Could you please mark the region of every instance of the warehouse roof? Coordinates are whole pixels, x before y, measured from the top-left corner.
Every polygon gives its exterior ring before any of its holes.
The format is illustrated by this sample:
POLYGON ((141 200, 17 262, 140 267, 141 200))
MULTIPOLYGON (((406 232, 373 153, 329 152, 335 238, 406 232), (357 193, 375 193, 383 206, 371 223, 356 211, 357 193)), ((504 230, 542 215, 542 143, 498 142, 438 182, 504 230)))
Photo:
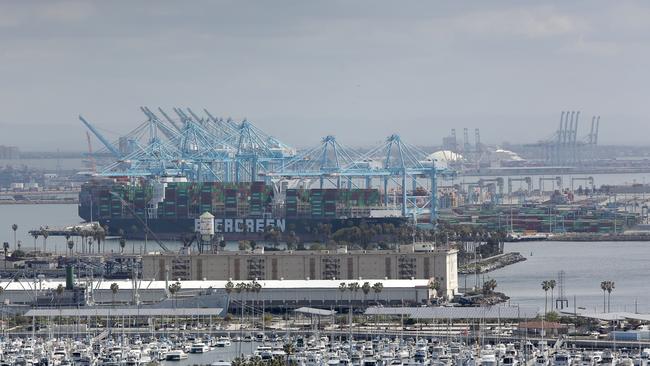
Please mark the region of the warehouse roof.
POLYGON ((312 315, 325 316, 330 316, 336 314, 336 311, 323 309, 308 307, 301 307, 293 311, 300 313, 312 315))
POLYGON ((576 316, 600 320, 609 321, 618 321, 626 319, 632 319, 644 321, 650 321, 650 314, 642 314, 626 312, 618 312, 602 313, 587 311, 583 311, 576 314, 572 312, 562 312, 563 315, 576 316))
POLYGON ((394 307, 387 308, 381 307, 371 307, 366 310, 365 314, 370 315, 404 315, 416 319, 495 319, 499 318, 508 319, 517 319, 534 318, 539 311, 535 308, 528 307, 502 306, 492 306, 490 307, 394 307))
MULTIPOLYGON (((361 287, 366 281, 373 285, 378 282, 383 285, 383 288, 404 288, 427 287, 430 281, 426 279, 409 279, 405 280, 383 279, 362 279, 360 280, 261 280, 257 281, 262 287, 262 289, 307 289, 305 288, 337 289, 342 282, 347 285, 351 283, 358 283, 361 287)), ((39 289, 45 290, 50 289, 55 289, 60 285, 65 286, 65 281, 61 280, 44 280, 39 282, 28 281, 6 282, 0 282, 0 285, 7 291, 19 291, 39 289)), ((182 290, 201 289, 223 289, 229 281, 203 280, 205 281, 180 281, 182 290)), ((117 283, 121 290, 128 290, 132 289, 133 284, 131 280, 104 280, 102 281, 94 281, 92 285, 94 289, 105 290, 110 290, 111 283, 117 283)), ((165 290, 166 286, 166 281, 143 280, 137 286, 142 290, 165 290)), ((253 281, 247 280, 232 280, 231 282, 235 285, 240 282, 249 283, 253 281)), ((176 281, 168 281, 168 285, 176 281)), ((83 284, 84 280, 77 283, 83 284)))
POLYGON ((32 309, 26 312, 25 316, 44 317, 60 316, 73 317, 81 317, 96 316, 100 317, 113 316, 205 316, 211 315, 218 316, 223 312, 224 308, 96 308, 91 307, 87 308, 71 308, 49 309, 32 309))

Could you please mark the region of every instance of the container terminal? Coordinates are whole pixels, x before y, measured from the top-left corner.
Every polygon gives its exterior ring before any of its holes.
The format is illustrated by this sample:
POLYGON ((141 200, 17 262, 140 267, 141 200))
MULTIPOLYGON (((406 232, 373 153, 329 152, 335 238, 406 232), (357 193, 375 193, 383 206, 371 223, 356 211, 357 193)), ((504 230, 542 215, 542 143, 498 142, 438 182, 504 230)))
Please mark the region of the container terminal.
MULTIPOLYGON (((520 363, 543 365, 582 360, 611 359, 621 363, 642 364, 650 353, 615 350, 618 344, 641 347, 648 343, 643 329, 630 329, 626 323, 649 322, 642 314, 588 313, 582 310, 557 309, 567 319, 537 319, 540 309, 500 305, 508 296, 497 292, 489 279, 471 289, 458 288, 459 237, 422 241, 420 230, 447 231, 462 227, 505 233, 513 240, 525 240, 540 234, 546 239, 556 235, 620 235, 644 222, 644 189, 628 191, 625 187, 597 187, 593 176, 490 176, 490 170, 471 184, 472 170, 480 172, 484 152, 465 159, 471 149, 428 153, 393 134, 376 147, 361 151, 344 147, 332 136, 325 137, 315 148, 296 150, 249 123, 215 117, 205 109, 200 117, 190 109, 174 108, 174 119, 164 111, 141 107, 147 120, 114 143, 102 135, 85 117, 79 120, 101 141, 111 161, 98 169, 94 158, 86 181, 78 187, 78 213, 85 223, 62 228, 40 228, 31 233, 43 237, 44 251, 19 258, 13 255, 21 248, 6 246, 0 296, 7 319, 3 349, 19 349, 2 356, 4 361, 40 363, 50 355, 63 364, 75 356, 78 364, 146 364, 190 358, 189 354, 214 352, 215 357, 225 357, 218 349, 237 346, 236 354, 290 360, 297 364, 349 363, 366 365, 443 362, 461 364, 520 363), (101 241, 112 236, 122 241, 148 238, 159 245, 152 251, 130 254, 101 252, 101 241), (46 251, 47 235, 68 236, 69 254, 57 258, 46 251), (297 250, 300 243, 325 242, 325 250, 297 250), (251 246, 255 240, 265 244, 283 242, 287 250, 251 246), (183 241, 181 251, 169 250, 162 239, 183 241), (226 242, 250 243, 239 251, 225 250, 226 242), (606 351, 584 352, 572 347, 590 344, 606 351), (359 247, 363 241, 381 242, 385 249, 359 247), (284 351, 285 345, 296 346, 295 357, 284 351), (78 335, 93 336, 89 341, 72 342, 78 335), (56 333, 59 342, 42 341, 56 333), (369 357, 371 351, 385 356, 369 357), (351 242, 352 248, 336 243, 351 242)), ((580 150, 596 148, 599 119, 595 119, 588 144, 579 143, 576 137, 578 114, 563 113, 558 139, 546 141, 543 149, 553 164, 574 164, 582 160, 580 150)), ((511 152, 499 150, 512 163, 519 160, 511 152)))

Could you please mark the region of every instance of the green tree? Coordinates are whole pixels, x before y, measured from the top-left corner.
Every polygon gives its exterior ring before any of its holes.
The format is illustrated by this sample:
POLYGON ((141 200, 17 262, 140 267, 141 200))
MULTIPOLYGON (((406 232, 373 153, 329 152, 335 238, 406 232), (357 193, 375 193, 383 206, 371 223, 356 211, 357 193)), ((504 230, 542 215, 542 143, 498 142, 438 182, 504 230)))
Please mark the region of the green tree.
POLYGON ((372 288, 375 294, 375 302, 378 303, 378 298, 379 294, 383 291, 383 284, 380 282, 375 282, 377 283, 373 284, 372 288))
POLYGON ((364 282, 361 288, 364 295, 364 301, 366 304, 367 306, 367 296, 370 292, 372 288, 369 282, 364 282))
POLYGON ((110 289, 112 294, 112 306, 116 305, 115 304, 115 296, 119 290, 119 286, 117 283, 113 283, 110 285, 110 289))
POLYGON ((123 253, 126 245, 126 240, 124 236, 121 236, 119 240, 120 252, 123 253))
POLYGON ((65 291, 65 287, 61 284, 59 284, 56 289, 55 291, 57 296, 57 301, 60 306, 61 297, 65 291))
POLYGON ((491 279, 489 280, 484 282, 483 287, 483 293, 485 294, 489 294, 493 293, 497 286, 497 282, 495 279, 491 279))
POLYGON ((338 288, 341 295, 340 297, 342 301, 343 293, 347 290, 347 286, 345 282, 341 282, 338 288))
POLYGON ((180 291, 181 287, 181 283, 178 281, 176 281, 176 282, 169 285, 168 290, 172 297, 174 301, 174 307, 176 307, 177 299, 177 293, 180 291))
POLYGON ((289 364, 289 360, 292 354, 293 355, 295 352, 295 348, 292 342, 288 342, 283 344, 283 350, 285 354, 285 361, 288 366, 289 364))
POLYGON ((234 288, 234 286, 233 282, 229 280, 226 284, 225 286, 225 290, 228 295, 230 295, 234 288))
POLYGON ((250 242, 247 240, 240 240, 238 243, 238 247, 240 251, 245 251, 249 249, 250 247, 250 242))
POLYGON ((355 301, 356 299, 356 295, 361 286, 356 281, 348 284, 348 289, 350 292, 350 304, 352 300, 352 296, 354 296, 355 301))
POLYGON ((74 242, 73 240, 68 240, 67 243, 67 248, 68 248, 70 252, 70 256, 74 255, 73 254, 74 242))

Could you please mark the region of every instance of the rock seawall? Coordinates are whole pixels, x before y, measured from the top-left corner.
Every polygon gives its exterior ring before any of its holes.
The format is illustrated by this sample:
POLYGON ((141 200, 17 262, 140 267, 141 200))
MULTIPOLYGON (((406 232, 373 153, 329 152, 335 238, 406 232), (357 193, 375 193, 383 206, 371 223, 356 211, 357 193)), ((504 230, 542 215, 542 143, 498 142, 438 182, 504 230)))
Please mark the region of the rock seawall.
POLYGON ((476 273, 476 269, 478 266, 478 273, 486 273, 498 269, 502 268, 506 266, 526 260, 526 258, 518 252, 511 252, 488 258, 482 260, 477 263, 470 263, 459 267, 458 272, 460 274, 472 274, 476 273))

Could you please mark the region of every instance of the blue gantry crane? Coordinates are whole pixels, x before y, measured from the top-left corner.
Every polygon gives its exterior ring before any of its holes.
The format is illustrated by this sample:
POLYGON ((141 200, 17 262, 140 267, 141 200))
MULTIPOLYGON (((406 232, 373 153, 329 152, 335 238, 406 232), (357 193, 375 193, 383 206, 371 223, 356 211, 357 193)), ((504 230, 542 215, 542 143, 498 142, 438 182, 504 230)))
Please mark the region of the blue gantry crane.
POLYGON ((393 134, 373 148, 363 151, 347 148, 330 135, 324 137, 317 146, 300 152, 263 131, 251 122, 245 119, 238 123, 229 118, 217 118, 205 108, 202 116, 190 109, 173 108, 176 119, 159 107, 160 118, 149 107, 140 107, 147 119, 124 137, 132 150, 125 154, 118 149, 91 124, 81 117, 82 122, 86 125, 116 159, 102 169, 100 174, 106 176, 146 177, 182 176, 191 181, 249 182, 264 181, 277 187, 288 181, 297 181, 310 186, 317 183, 320 188, 332 187, 365 188, 380 187, 384 194, 384 206, 393 207, 403 216, 419 216, 429 214, 430 223, 435 223, 437 207, 437 178, 455 174, 449 170, 437 167, 425 151, 406 143, 398 134, 393 134))

